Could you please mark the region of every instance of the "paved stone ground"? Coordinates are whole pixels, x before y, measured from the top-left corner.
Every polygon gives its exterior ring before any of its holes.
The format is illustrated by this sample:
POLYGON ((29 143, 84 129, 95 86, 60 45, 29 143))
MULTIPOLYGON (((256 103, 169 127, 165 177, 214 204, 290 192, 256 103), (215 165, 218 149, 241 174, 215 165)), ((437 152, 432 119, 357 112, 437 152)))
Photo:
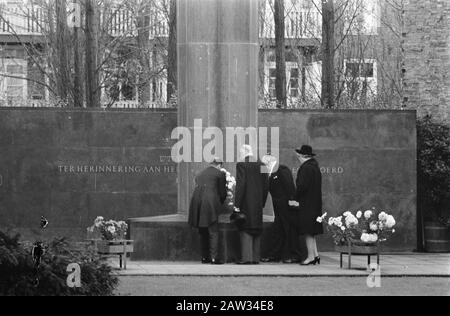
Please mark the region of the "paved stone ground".
MULTIPOLYGON (((201 301, 199 297, 230 296, 244 297, 253 296, 261 297, 268 296, 450 296, 450 278, 442 277, 435 278, 399 277, 392 278, 382 277, 379 288, 368 288, 367 283, 367 277, 259 277, 222 277, 210 276, 196 277, 174 276, 121 276, 119 286, 115 293, 119 296, 171 296, 194 297, 201 301)), ((174 306, 165 306, 168 312, 171 307, 174 311, 174 306)))
MULTIPOLYGON (((311 276, 322 277, 356 277, 363 276, 367 277, 367 257, 353 257, 352 262, 352 269, 348 270, 346 264, 346 256, 344 259, 344 269, 340 269, 339 264, 339 253, 322 253, 322 265, 304 267, 297 264, 290 265, 282 264, 262 264, 255 266, 244 266, 232 264, 220 265, 216 266, 212 265, 205 265, 195 262, 128 262, 127 270, 116 270, 113 272, 120 276, 182 276, 186 277, 193 276, 198 277, 202 276, 229 277, 233 276, 244 277, 307 277, 311 276)), ((399 277, 403 276, 416 277, 439 277, 450 278, 450 254, 424 254, 411 253, 407 254, 386 254, 381 256, 381 273, 383 277, 399 277)), ((114 267, 118 266, 117 260, 111 263, 114 267)), ((374 257, 371 262, 376 262, 374 257)))

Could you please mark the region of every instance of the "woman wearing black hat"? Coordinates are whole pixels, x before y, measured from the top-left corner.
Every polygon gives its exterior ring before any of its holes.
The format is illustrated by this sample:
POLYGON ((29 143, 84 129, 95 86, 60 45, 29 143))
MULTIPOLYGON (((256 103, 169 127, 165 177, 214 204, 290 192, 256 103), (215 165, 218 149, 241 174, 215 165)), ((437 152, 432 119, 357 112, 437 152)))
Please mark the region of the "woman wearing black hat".
POLYGON ((300 208, 299 234, 305 236, 308 253, 308 257, 301 265, 313 265, 320 264, 320 259, 317 248, 316 240, 316 236, 323 234, 323 225, 317 222, 317 218, 322 216, 322 177, 319 165, 316 159, 311 146, 302 146, 302 148, 296 150, 297 156, 301 164, 297 177, 296 184, 297 188, 296 195, 296 199, 300 208))

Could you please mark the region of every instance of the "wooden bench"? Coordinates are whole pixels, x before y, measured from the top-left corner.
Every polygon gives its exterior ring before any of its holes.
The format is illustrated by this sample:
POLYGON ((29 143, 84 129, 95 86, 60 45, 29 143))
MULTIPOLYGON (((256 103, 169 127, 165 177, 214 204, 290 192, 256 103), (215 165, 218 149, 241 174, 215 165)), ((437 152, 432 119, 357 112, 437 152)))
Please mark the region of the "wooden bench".
POLYGON ((122 240, 110 241, 94 239, 89 241, 95 245, 95 248, 98 254, 104 256, 114 256, 119 255, 119 263, 120 269, 127 269, 127 255, 134 252, 134 240, 122 240))
POLYGON ((340 268, 343 269, 343 256, 348 254, 348 269, 351 269, 352 263, 352 256, 367 256, 368 267, 370 267, 371 261, 371 256, 376 256, 378 266, 380 263, 380 245, 379 243, 372 245, 360 245, 349 242, 347 246, 336 246, 336 251, 340 253, 340 268))

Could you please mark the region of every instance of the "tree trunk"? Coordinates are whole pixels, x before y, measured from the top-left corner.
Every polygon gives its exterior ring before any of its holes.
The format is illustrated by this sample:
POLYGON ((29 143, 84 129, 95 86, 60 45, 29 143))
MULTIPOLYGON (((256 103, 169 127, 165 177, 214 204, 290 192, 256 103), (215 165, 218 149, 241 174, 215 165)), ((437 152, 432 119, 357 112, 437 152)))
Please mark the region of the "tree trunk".
POLYGON ((58 66, 58 73, 56 74, 58 95, 60 99, 66 102, 68 101, 69 81, 69 76, 68 72, 69 70, 68 63, 67 34, 68 34, 66 22, 67 23, 66 5, 65 1, 56 1, 55 5, 56 17, 56 35, 58 66))
MULTIPOLYGON (((81 67, 82 63, 80 53, 80 28, 75 26, 73 35, 74 37, 74 107, 83 107, 83 103, 84 97, 83 99, 82 77, 82 72, 81 67)), ((78 0, 75 0, 72 2, 77 3, 78 0)))
POLYGON ((335 22, 334 5, 333 0, 322 0, 322 25, 322 74, 322 106, 326 108, 335 108, 335 89, 334 66, 335 44, 335 37, 334 30, 335 22))
POLYGON ((95 1, 93 0, 86 0, 86 59, 85 63, 86 71, 86 102, 88 107, 100 107, 100 95, 99 82, 97 68, 97 25, 95 1))
POLYGON ((139 57, 139 61, 142 68, 138 76, 138 96, 140 105, 144 106, 151 101, 150 84, 150 74, 151 70, 150 59, 150 27, 149 29, 150 21, 149 17, 150 13, 150 6, 142 3, 143 7, 139 10, 138 23, 138 43, 139 51, 138 53, 139 57))
POLYGON ((284 0, 275 0, 274 7, 275 36, 276 66, 276 81, 275 86, 277 102, 277 107, 282 108, 287 108, 286 83, 286 73, 285 50, 285 19, 284 0))
POLYGON ((177 89, 177 22, 176 24, 177 17, 176 0, 170 0, 169 21, 169 36, 168 47, 167 70, 167 102, 169 103, 171 99, 175 94, 177 89))

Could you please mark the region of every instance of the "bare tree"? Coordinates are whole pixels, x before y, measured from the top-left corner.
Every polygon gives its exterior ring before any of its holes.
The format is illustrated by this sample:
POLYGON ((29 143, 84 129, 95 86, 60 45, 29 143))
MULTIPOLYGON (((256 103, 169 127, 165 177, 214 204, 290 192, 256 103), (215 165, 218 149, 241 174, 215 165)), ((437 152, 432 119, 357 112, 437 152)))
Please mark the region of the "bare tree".
POLYGON ((322 89, 321 96, 322 106, 328 108, 334 108, 335 104, 335 71, 334 67, 335 51, 335 17, 334 0, 322 0, 322 89))
POLYGON ((176 10, 176 0, 170 0, 169 21, 169 35, 168 46, 167 69, 167 101, 174 97, 177 90, 177 26, 176 19, 177 21, 176 10))
POLYGON ((0 11, 0 23, 6 24, 9 33, 22 47, 28 63, 34 65, 37 75, 28 73, 19 76, 5 72, 0 74, 3 79, 7 77, 26 80, 31 84, 41 87, 40 91, 49 90, 50 103, 60 106, 111 106, 124 95, 135 95, 131 90, 139 91, 139 99, 143 107, 150 99, 150 84, 154 78, 164 79, 166 66, 165 61, 150 63, 156 46, 161 48, 157 55, 167 56, 167 48, 164 39, 155 39, 150 42, 150 14, 151 10, 164 10, 159 7, 162 0, 64 0, 57 1, 34 0, 27 3, 15 18, 23 19, 24 23, 32 26, 38 40, 33 42, 25 41, 21 35, 22 29, 10 21, 9 13, 4 10, 0 11), (66 4, 70 1, 80 1, 83 22, 81 28, 69 29, 66 23, 66 4), (100 95, 104 97, 101 102, 100 95))
POLYGON ((86 70, 85 69, 86 77, 86 101, 88 107, 96 107, 100 106, 100 95, 98 69, 97 71, 98 63, 98 53, 99 53, 97 44, 98 42, 98 25, 99 17, 97 7, 95 0, 85 0, 86 20, 85 34, 86 36, 86 46, 85 50, 86 54, 85 58, 86 60, 85 64, 86 70))
POLYGON ((275 40, 276 68, 276 76, 275 87, 277 102, 277 107, 282 108, 287 108, 286 84, 286 52, 285 45, 286 47, 285 38, 285 9, 284 0, 275 0, 274 7, 275 40))

